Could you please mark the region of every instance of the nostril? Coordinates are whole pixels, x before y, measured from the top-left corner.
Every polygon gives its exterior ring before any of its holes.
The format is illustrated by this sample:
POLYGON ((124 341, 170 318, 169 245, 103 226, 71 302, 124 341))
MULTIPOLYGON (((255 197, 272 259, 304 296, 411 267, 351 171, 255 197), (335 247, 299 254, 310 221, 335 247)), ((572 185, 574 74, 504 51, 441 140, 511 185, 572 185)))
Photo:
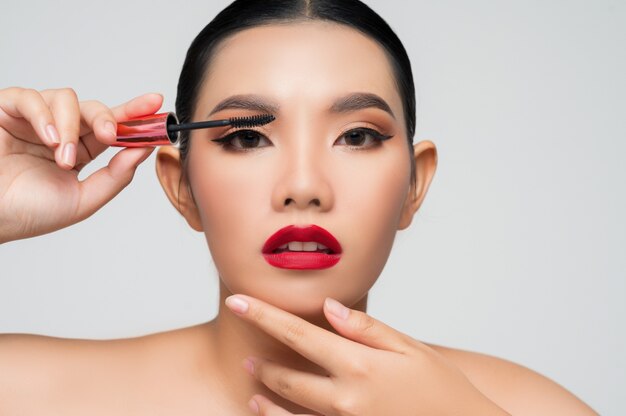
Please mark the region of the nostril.
MULTIPOLYGON (((321 203, 319 199, 317 198, 315 198, 309 201, 309 205, 313 204, 314 205, 318 207, 322 206, 321 205, 321 203)), ((287 198, 284 202, 284 206, 288 206, 289 204, 294 203, 295 205, 295 200, 291 198, 287 198)))

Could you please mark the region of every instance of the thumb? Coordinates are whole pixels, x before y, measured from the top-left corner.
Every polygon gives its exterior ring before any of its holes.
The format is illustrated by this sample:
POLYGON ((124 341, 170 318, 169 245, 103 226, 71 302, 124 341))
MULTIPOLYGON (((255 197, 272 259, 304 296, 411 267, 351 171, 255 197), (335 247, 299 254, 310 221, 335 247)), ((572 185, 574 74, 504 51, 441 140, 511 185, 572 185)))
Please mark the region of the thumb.
POLYGON ((406 353, 412 345, 412 338, 396 330, 377 320, 366 313, 361 311, 347 308, 339 302, 329 297, 327 297, 324 303, 324 312, 328 320, 335 329, 343 336, 373 348, 402 353, 406 353))
POLYGON ((90 216, 112 199, 125 187, 131 182, 134 176, 137 166, 145 160, 154 151, 155 147, 142 147, 140 148, 127 148, 119 152, 112 157, 108 165, 98 170, 80 182, 80 196, 77 216, 82 220, 90 216))

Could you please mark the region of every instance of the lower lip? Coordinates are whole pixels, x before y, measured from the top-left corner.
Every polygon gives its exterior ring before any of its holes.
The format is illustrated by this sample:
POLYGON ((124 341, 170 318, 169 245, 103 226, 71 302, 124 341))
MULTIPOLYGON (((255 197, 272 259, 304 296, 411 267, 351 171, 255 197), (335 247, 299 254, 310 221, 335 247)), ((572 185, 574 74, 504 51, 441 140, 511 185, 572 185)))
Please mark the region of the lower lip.
POLYGON ((339 262, 341 255, 339 254, 332 254, 313 252, 291 252, 288 251, 280 253, 263 254, 266 261, 271 265, 278 268, 302 270, 330 268, 339 262))

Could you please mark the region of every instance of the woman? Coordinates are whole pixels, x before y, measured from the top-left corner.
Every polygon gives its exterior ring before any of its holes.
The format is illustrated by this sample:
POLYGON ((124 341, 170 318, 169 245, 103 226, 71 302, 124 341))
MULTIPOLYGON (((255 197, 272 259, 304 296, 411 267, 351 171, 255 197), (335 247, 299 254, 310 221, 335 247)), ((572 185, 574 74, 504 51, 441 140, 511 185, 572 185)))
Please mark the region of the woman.
MULTIPOLYGON (((436 169, 437 150, 430 140, 413 144, 415 103, 410 63, 403 46, 385 22, 366 5, 352 1, 236 1, 219 14, 195 39, 188 52, 179 81, 176 112, 182 122, 272 113, 277 120, 260 128, 198 130, 184 134, 179 148, 161 147, 157 155, 157 174, 167 196, 193 229, 204 233, 220 277, 220 311, 215 319, 201 325, 129 339, 102 341, 74 340, 10 334, 0 338, 0 414, 167 414, 274 415, 305 414, 344 415, 464 414, 469 415, 545 414, 587 415, 596 413, 561 386, 522 366, 490 356, 420 342, 366 315, 367 295, 386 263, 397 230, 406 228, 423 201, 436 169)), ((127 149, 117 154, 107 166, 78 183, 77 172, 115 141, 115 123, 158 111, 163 97, 150 93, 111 109, 96 101, 79 101, 72 89, 37 91, 14 87, 0 91, 1 167, 0 243, 40 235, 82 221, 104 205, 131 181, 136 167, 150 155, 152 149, 127 149)))

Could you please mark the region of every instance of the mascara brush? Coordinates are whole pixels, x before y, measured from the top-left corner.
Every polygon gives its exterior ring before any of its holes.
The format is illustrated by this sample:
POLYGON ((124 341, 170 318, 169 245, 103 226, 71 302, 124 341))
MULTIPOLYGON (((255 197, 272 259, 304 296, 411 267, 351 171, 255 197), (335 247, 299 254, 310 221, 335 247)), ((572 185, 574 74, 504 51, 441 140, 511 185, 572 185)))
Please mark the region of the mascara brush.
POLYGON ((247 117, 234 117, 226 119, 185 123, 179 124, 177 116, 172 111, 135 118, 117 123, 117 140, 110 146, 123 147, 143 147, 167 145, 175 145, 179 142, 180 136, 180 131, 227 126, 237 127, 241 128, 259 126, 267 124, 275 120, 275 116, 266 114, 247 117))

